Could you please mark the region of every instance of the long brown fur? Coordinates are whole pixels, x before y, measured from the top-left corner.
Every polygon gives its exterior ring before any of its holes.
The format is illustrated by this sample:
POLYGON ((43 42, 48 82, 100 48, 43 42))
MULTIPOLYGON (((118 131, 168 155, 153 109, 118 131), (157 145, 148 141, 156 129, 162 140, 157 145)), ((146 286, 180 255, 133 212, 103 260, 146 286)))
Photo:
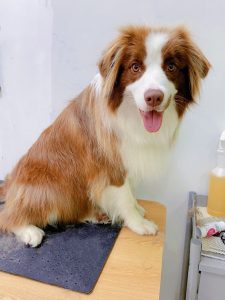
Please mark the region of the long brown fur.
POLYGON ((104 132, 104 127, 98 128, 100 121, 98 117, 93 94, 90 86, 86 90, 67 107, 50 127, 46 129, 24 157, 23 156, 6 180, 3 192, 5 199, 5 207, 0 213, 0 230, 9 231, 13 228, 28 224, 34 224, 41 227, 45 227, 48 223, 50 217, 53 213, 61 223, 73 223, 94 216, 97 210, 93 202, 104 187, 109 184, 118 186, 123 184, 125 172, 116 149, 117 145, 117 140, 113 132, 110 134, 104 132), (102 134, 101 137, 107 139, 100 146, 96 137, 100 130, 102 134), (102 185, 96 184, 101 179, 102 185))

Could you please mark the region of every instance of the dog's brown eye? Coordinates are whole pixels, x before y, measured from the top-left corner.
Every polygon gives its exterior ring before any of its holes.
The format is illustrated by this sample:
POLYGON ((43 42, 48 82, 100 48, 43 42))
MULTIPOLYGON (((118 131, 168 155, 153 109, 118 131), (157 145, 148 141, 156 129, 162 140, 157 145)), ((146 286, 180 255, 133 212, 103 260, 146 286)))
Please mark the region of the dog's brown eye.
POLYGON ((131 70, 136 73, 140 71, 141 69, 140 65, 138 63, 134 63, 133 65, 132 63, 131 70))
POLYGON ((175 71, 176 67, 173 63, 169 63, 167 66, 167 70, 171 72, 175 71))

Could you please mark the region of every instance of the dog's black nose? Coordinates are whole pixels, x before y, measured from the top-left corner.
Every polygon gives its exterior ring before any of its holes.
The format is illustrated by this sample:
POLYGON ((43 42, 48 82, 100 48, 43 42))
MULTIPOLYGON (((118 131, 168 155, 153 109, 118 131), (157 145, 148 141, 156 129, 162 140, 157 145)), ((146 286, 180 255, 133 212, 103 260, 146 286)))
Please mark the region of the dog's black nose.
POLYGON ((147 105, 151 107, 151 108, 159 106, 162 102, 164 97, 164 93, 161 90, 157 89, 148 89, 144 94, 145 102, 146 100, 147 105))

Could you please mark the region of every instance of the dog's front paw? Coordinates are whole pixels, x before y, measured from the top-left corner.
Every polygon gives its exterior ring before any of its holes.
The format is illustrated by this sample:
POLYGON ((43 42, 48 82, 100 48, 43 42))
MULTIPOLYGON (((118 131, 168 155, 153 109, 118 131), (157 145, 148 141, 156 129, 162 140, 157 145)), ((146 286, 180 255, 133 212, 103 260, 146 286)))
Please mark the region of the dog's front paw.
POLYGON ((143 218, 135 221, 134 220, 126 225, 133 231, 141 235, 156 235, 158 229, 157 225, 153 222, 143 218))
POLYGON ((36 247, 41 243, 43 238, 45 234, 43 230, 33 225, 28 225, 16 229, 13 231, 16 236, 23 242, 27 245, 29 245, 32 247, 36 247))

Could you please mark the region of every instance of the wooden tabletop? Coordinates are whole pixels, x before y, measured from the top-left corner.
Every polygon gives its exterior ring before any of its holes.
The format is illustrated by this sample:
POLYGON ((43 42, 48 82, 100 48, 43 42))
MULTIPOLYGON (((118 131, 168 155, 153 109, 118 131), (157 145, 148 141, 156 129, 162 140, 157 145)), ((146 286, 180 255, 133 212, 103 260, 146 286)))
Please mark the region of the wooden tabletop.
POLYGON ((156 202, 142 200, 140 203, 146 210, 146 217, 155 221, 159 227, 159 233, 155 236, 140 236, 132 232, 126 228, 122 229, 93 292, 88 295, 83 294, 38 282, 21 277, 0 272, 0 300, 121 300, 158 300, 159 296, 161 272, 164 237, 164 230, 166 218, 166 210, 164 206, 156 202))

